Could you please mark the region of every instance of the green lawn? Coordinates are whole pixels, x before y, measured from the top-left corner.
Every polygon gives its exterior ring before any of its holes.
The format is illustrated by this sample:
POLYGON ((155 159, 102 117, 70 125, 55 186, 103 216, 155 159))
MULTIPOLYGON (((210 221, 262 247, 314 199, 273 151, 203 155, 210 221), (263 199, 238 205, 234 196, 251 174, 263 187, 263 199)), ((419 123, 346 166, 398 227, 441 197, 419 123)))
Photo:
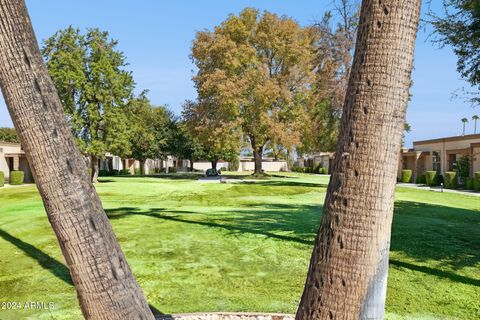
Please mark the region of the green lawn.
MULTIPOLYGON (((299 174, 286 174, 256 181, 246 180, 226 184, 200 182, 189 176, 173 176, 169 178, 105 178, 97 187, 119 241, 151 305, 163 313, 206 311, 253 311, 294 313, 302 290, 313 240, 319 223, 328 177, 299 174)), ((398 188, 394 216, 387 302, 387 319, 480 319, 480 197, 398 188)), ((0 310, 0 319, 77 319, 81 317, 69 275, 35 187, 0 188, 0 301, 41 301, 54 303, 54 310, 0 310)))

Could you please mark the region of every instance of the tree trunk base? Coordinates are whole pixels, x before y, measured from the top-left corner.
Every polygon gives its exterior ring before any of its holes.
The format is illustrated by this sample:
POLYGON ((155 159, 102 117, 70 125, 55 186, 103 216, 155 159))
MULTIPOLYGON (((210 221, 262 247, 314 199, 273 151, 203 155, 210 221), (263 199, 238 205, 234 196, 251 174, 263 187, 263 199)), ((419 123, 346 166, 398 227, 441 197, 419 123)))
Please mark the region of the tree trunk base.
POLYGON ((251 175, 256 178, 261 178, 268 177, 271 176, 266 173, 264 172, 258 173, 260 172, 255 172, 251 175))

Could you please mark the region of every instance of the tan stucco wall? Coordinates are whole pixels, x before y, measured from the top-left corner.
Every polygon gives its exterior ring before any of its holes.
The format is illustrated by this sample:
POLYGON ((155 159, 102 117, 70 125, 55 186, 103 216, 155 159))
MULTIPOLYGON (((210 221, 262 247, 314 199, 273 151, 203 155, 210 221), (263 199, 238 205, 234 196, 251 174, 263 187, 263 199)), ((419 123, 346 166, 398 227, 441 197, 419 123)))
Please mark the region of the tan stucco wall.
POLYGON ((480 147, 477 147, 473 148, 473 172, 475 172, 480 171, 480 147))
MULTIPOLYGON (((440 153, 441 161, 441 171, 444 172, 448 170, 448 151, 457 150, 462 150, 461 153, 455 152, 459 156, 462 154, 470 154, 471 144, 476 143, 480 143, 480 137, 475 137, 470 139, 469 138, 458 140, 460 139, 454 140, 456 139, 447 138, 441 141, 438 140, 434 142, 418 143, 414 143, 414 149, 417 151, 424 151, 431 152, 436 151, 440 153)), ((425 159, 426 170, 433 170, 432 155, 427 155, 425 159)), ((480 155, 477 160, 474 160, 473 169, 474 171, 480 169, 480 155)))
POLYGON ((5 157, 5 154, 15 153, 19 153, 21 152, 21 148, 20 144, 16 144, 6 143, 0 142, 0 171, 3 171, 7 182, 10 176, 10 172, 7 160, 5 157))

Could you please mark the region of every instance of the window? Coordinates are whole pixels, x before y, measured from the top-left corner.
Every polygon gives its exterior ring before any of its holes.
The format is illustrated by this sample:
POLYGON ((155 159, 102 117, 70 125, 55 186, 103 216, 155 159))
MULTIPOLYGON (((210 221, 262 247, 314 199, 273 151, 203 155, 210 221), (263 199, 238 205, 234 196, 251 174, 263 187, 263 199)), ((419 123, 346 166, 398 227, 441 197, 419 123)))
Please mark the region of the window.
POLYGON ((114 158, 113 156, 113 169, 115 170, 119 170, 120 168, 119 157, 115 156, 114 158))
POLYGON ((441 160, 440 153, 436 151, 433 151, 432 156, 432 164, 433 170, 437 172, 439 175, 441 172, 441 160))

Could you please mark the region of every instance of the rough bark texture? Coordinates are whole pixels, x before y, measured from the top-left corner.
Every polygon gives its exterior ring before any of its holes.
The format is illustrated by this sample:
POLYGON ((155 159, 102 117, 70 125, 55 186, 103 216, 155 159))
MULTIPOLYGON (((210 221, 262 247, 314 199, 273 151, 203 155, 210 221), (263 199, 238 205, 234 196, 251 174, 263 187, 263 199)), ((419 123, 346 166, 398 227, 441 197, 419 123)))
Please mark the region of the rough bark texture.
POLYGON ((256 140, 252 138, 251 141, 252 141, 252 145, 254 160, 254 174, 263 174, 262 161, 263 150, 263 146, 264 145, 260 146, 254 141, 256 140))
POLYGON ((145 164, 146 164, 145 160, 139 160, 139 169, 140 175, 145 175, 145 164))
POLYGON ((0 84, 8 109, 25 151, 46 209, 49 220, 55 232, 76 288, 82 311, 86 319, 154 319, 144 296, 137 283, 115 238, 114 234, 86 170, 84 161, 77 148, 67 126, 62 106, 42 59, 39 50, 24 1, 18 0, 0 0, 0 84))
POLYGON ((99 170, 99 160, 97 156, 92 155, 91 158, 91 180, 93 183, 97 183, 98 182, 99 170))
POLYGON ((254 173, 257 174, 263 174, 262 161, 263 146, 258 148, 254 149, 254 173))
POLYGON ((194 160, 192 157, 190 160, 190 171, 193 172, 194 172, 194 160))
POLYGON ((384 308, 395 182, 405 118, 414 48, 420 9, 420 0, 374 0, 365 0, 362 4, 359 30, 354 60, 346 97, 340 132, 331 179, 328 187, 321 224, 313 252, 303 295, 296 316, 296 320, 329 319, 383 319, 384 308))

